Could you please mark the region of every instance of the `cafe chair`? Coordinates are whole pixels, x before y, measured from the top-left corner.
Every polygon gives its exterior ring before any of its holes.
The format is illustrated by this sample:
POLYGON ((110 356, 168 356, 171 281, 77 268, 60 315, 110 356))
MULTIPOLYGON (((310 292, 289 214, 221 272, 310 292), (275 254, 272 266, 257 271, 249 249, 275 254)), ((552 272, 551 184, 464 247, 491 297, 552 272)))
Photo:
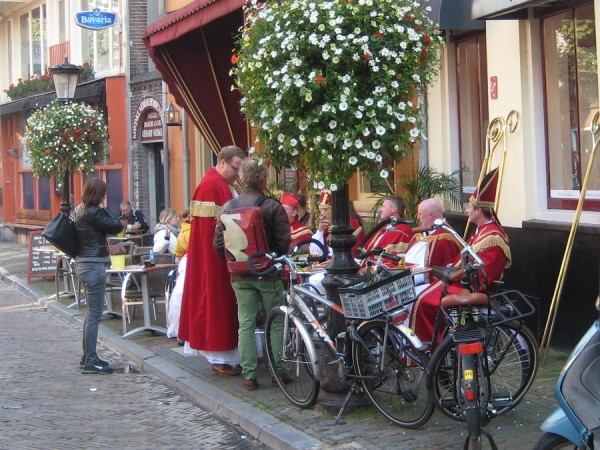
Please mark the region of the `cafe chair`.
POLYGON ((167 253, 160 253, 154 255, 154 260, 155 264, 171 264, 175 263, 175 257, 173 254, 167 253))
MULTIPOLYGON (((175 268, 170 270, 167 276, 164 287, 165 303, 166 317, 168 318, 169 316, 170 299, 176 284, 178 274, 178 270, 179 269, 175 268)), ((168 319, 167 323, 168 326, 168 319)))
POLYGON ((82 299, 83 301, 82 293, 84 289, 75 272, 74 260, 66 255, 59 255, 57 259, 55 278, 56 294, 56 299, 59 299, 63 295, 68 295, 74 297, 74 302, 66 307, 79 309, 82 299), (63 288, 61 291, 61 283, 63 288))
POLYGON ((153 247, 149 246, 140 246, 136 245, 133 250, 131 260, 131 265, 138 265, 142 264, 142 261, 148 259, 148 256, 153 247))
MULTIPOLYGON (((127 273, 123 281, 121 289, 122 316, 123 334, 125 335, 134 315, 134 307, 137 305, 143 305, 143 301, 142 284, 138 274, 134 273, 127 273)), ((146 274, 148 283, 148 296, 150 300, 153 311, 154 320, 157 320, 156 304, 165 304, 165 309, 168 309, 167 300, 165 293, 165 284, 170 268, 153 270, 146 274)))

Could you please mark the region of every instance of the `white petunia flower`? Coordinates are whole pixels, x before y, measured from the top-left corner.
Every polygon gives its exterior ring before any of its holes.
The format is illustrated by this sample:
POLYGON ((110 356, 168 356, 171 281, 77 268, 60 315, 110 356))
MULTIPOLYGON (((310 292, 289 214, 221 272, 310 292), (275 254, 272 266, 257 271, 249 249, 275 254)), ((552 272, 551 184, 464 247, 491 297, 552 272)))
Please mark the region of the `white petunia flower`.
POLYGON ((389 172, 387 170, 383 169, 380 172, 380 177, 385 179, 388 178, 389 174, 389 172))
POLYGON ((337 184, 334 183, 330 185, 330 190, 333 191, 337 191, 338 189, 338 188, 337 184))
POLYGON ((348 162, 352 165, 356 165, 358 161, 358 160, 355 156, 351 156, 348 160, 348 162))

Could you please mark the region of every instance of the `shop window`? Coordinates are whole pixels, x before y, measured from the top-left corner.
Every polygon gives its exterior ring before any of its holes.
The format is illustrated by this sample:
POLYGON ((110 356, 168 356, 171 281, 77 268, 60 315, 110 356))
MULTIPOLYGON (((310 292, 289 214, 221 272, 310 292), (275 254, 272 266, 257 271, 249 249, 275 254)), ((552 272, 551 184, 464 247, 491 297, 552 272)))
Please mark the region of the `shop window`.
POLYGON ((466 169, 461 174, 461 181, 463 200, 468 201, 469 196, 475 191, 484 156, 486 131, 489 122, 488 109, 486 57, 486 38, 485 33, 478 33, 456 39, 455 49, 456 53, 457 107, 457 114, 459 125, 459 150, 461 167, 466 169))
MULTIPOLYGON (((580 191, 593 147, 593 141, 590 126, 593 117, 598 111, 597 53, 593 3, 589 2, 581 6, 567 9, 541 19, 541 27, 543 47, 543 59, 546 126, 548 206, 552 209, 575 209, 580 195, 580 191)), ((596 158, 588 181, 586 200, 583 209, 600 212, 600 162, 596 158)))
MULTIPOLYGON (((95 31, 94 30, 82 29, 82 49, 84 61, 91 63, 95 71, 105 71, 113 69, 119 69, 121 60, 120 49, 120 35, 118 32, 119 27, 115 26, 95 31)), ((103 12, 111 12, 119 14, 119 0, 81 0, 81 11, 91 11, 96 8, 103 12)))
POLYGON ((35 209, 34 182, 33 172, 26 172, 21 174, 22 192, 22 208, 31 210, 35 209))
POLYGON ((22 201, 21 208, 29 210, 51 210, 51 191, 49 179, 34 177, 33 172, 22 172, 21 175, 22 201))

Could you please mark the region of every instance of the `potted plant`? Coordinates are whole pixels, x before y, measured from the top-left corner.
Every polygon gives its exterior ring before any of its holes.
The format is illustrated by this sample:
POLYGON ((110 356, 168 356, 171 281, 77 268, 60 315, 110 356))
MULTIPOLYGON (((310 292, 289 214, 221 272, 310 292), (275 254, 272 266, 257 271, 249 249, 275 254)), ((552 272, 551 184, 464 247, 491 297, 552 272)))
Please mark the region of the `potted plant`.
POLYGON ((105 144, 108 136, 106 123, 102 115, 87 104, 74 102, 63 104, 55 101, 46 107, 35 111, 27 121, 25 137, 25 141, 30 158, 33 172, 37 177, 47 178, 53 175, 62 182, 66 173, 87 172, 94 170, 95 165, 101 161, 105 152, 105 144))

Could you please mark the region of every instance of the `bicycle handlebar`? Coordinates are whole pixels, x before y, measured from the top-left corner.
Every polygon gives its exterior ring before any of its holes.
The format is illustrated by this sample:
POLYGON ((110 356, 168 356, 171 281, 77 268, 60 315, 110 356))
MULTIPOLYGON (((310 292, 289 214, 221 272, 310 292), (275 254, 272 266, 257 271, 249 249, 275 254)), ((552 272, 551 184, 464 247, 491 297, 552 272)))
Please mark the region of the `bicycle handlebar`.
POLYGON ((448 232, 452 234, 461 244, 463 246, 463 250, 461 250, 462 264, 463 268, 467 269, 467 263, 465 259, 467 253, 472 259, 473 259, 478 267, 474 265, 473 266, 475 270, 483 268, 484 264, 480 257, 474 250, 455 230, 445 224, 445 219, 436 219, 432 227, 434 229, 443 229, 448 232))
POLYGON ((248 269, 250 274, 257 277, 265 277, 276 273, 282 270, 284 265, 298 264, 299 265, 306 265, 310 262, 324 262, 327 258, 324 246, 320 241, 311 238, 300 242, 296 245, 289 255, 278 255, 275 253, 267 253, 261 252, 250 255, 248 259, 248 269), (292 258, 294 257, 300 248, 311 243, 316 244, 321 250, 321 255, 317 256, 309 256, 297 262, 293 262, 292 258), (260 258, 270 260, 269 265, 265 270, 256 270, 255 262, 260 258))

